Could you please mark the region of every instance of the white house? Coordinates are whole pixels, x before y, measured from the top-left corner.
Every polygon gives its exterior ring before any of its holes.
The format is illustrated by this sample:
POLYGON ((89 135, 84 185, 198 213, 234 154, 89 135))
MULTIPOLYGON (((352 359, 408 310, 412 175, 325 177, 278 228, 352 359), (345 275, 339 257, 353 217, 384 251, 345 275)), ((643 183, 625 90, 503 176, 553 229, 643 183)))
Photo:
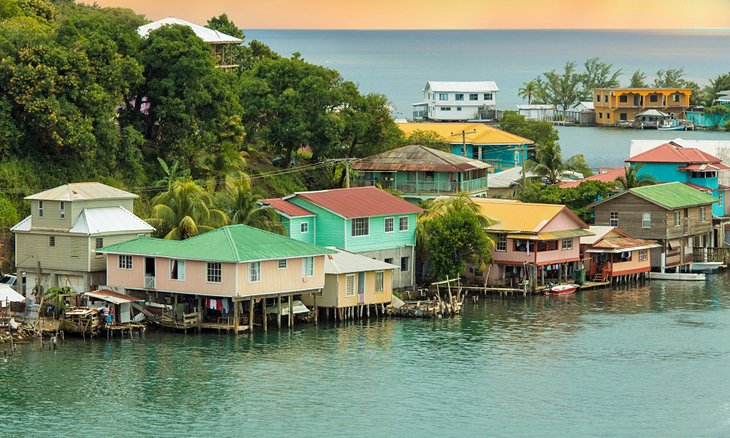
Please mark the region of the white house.
POLYGON ((489 113, 494 111, 496 104, 496 94, 499 90, 494 81, 463 82, 450 82, 428 81, 423 91, 425 101, 413 104, 413 119, 427 119, 437 121, 463 121, 490 118, 489 113))
POLYGON ((553 120, 557 113, 555 105, 549 104, 529 104, 531 105, 517 104, 517 110, 519 114, 524 116, 526 119, 543 120, 553 120))

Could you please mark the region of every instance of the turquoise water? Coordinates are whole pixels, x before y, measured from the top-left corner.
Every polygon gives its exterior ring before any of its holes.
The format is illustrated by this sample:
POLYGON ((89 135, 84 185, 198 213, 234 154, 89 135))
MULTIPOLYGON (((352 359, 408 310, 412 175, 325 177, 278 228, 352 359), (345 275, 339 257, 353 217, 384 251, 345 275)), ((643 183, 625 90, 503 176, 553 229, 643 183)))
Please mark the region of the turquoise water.
POLYGON ((0 360, 0 436, 150 435, 155 436, 539 436, 554 437, 593 436, 720 437, 730 435, 730 292, 726 286, 728 275, 710 277, 707 283, 654 282, 644 287, 586 292, 571 297, 494 298, 467 305, 464 316, 449 320, 380 320, 342 325, 300 326, 294 331, 239 336, 150 333, 132 340, 67 341, 58 351, 40 351, 37 344, 24 346, 18 354, 0 360))

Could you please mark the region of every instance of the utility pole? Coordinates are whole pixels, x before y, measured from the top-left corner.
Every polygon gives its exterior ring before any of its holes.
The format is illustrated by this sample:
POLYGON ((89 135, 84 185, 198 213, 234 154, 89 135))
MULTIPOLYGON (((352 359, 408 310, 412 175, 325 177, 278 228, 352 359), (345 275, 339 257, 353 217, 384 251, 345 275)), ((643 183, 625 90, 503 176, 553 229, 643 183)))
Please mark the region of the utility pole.
POLYGON ((469 135, 476 134, 477 131, 475 127, 473 130, 469 131, 463 130, 459 132, 454 133, 454 132, 451 133, 451 137, 455 137, 460 136, 462 137, 462 152, 463 156, 467 157, 466 150, 466 136, 469 135))
POLYGON ((511 148, 515 154, 515 166, 519 163, 521 164, 521 182, 523 190, 525 189, 526 185, 526 168, 527 152, 536 148, 526 145, 528 144, 521 144, 521 145, 511 148))

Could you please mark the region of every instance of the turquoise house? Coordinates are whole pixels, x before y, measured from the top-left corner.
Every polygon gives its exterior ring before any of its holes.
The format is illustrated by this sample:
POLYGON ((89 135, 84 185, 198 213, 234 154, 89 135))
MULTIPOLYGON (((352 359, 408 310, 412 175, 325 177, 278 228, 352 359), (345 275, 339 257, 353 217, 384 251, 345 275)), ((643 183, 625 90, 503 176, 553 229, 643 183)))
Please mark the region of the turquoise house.
POLYGON ((720 201, 712 205, 712 212, 714 217, 725 217, 725 210, 726 192, 730 188, 719 184, 718 177, 718 172, 730 169, 727 165, 723 164, 721 159, 695 148, 686 148, 674 142, 668 142, 632 157, 625 161, 632 167, 641 166, 638 172, 638 176, 649 175, 655 178, 657 182, 682 182, 696 189, 711 195, 720 201))
POLYGON ((415 283, 414 268, 416 239, 415 235, 417 215, 422 211, 419 207, 375 187, 362 187, 306 192, 301 192, 282 198, 263 200, 262 204, 275 209, 289 233, 289 237, 320 246, 333 247, 400 266, 400 271, 396 271, 393 276, 393 287, 400 289, 412 287, 415 283))

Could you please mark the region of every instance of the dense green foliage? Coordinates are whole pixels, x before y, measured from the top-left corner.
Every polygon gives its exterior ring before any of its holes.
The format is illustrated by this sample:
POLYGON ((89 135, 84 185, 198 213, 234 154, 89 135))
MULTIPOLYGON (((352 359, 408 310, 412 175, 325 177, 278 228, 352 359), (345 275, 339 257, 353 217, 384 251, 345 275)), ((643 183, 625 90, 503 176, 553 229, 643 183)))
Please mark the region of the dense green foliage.
POLYGON ((593 210, 588 206, 617 191, 614 183, 607 183, 596 181, 585 181, 575 188, 570 188, 562 189, 556 185, 548 185, 538 182, 528 185, 526 189, 519 195, 519 199, 525 202, 529 202, 555 204, 564 204, 583 220, 588 223, 593 223, 593 210))

